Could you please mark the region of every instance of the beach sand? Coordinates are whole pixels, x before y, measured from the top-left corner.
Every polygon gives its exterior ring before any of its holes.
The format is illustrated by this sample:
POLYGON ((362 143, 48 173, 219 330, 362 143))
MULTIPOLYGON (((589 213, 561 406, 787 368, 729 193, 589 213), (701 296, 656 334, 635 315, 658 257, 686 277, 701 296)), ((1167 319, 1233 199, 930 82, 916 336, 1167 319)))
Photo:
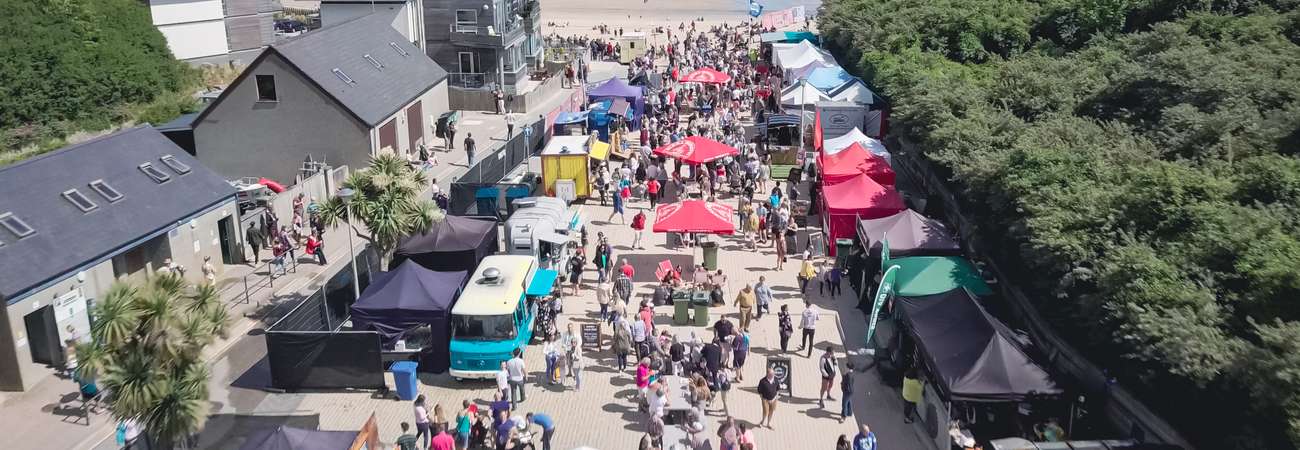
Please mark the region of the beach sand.
MULTIPOLYGON (((558 34, 562 36, 584 35, 599 36, 594 27, 603 24, 613 28, 623 27, 624 32, 640 31, 649 34, 655 27, 662 26, 677 30, 678 25, 684 23, 689 27, 691 21, 695 20, 697 29, 704 29, 724 22, 734 24, 749 22, 748 0, 540 0, 543 31, 546 35, 558 34)), ((796 5, 804 5, 812 15, 821 1, 815 0, 774 0, 760 2, 768 12, 796 5)))

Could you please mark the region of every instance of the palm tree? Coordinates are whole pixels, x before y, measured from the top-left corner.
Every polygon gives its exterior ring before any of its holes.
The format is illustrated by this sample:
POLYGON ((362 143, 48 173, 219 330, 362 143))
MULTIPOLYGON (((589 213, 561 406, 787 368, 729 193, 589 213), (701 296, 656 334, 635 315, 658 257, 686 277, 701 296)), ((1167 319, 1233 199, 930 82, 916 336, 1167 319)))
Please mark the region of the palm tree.
POLYGON ((367 169, 350 173, 342 187, 354 190, 354 195, 347 206, 339 197, 332 197, 320 207, 324 224, 333 226, 346 218, 348 208, 354 217, 364 224, 369 234, 362 233, 353 225, 353 233, 371 243, 380 256, 385 267, 401 237, 429 230, 433 224, 442 220, 444 213, 429 199, 420 198, 424 188, 430 181, 423 172, 412 169, 407 161, 395 155, 385 154, 373 157, 367 169))
POLYGON ((214 287, 207 285, 189 288, 179 276, 169 274, 152 277, 140 287, 118 282, 91 311, 94 318, 90 342, 78 345, 79 364, 76 372, 79 379, 96 380, 109 394, 106 401, 114 417, 120 420, 135 420, 143 426, 149 439, 159 448, 171 448, 187 439, 200 429, 208 413, 208 371, 201 352, 219 336, 224 336, 229 318, 214 287))

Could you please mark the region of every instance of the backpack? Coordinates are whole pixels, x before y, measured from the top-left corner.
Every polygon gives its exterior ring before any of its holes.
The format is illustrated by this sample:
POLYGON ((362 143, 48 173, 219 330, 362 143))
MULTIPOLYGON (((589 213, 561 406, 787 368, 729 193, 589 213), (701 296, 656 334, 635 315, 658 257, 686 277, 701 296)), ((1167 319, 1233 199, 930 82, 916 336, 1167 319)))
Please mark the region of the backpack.
POLYGON ((646 217, 644 212, 639 212, 634 218, 631 227, 636 230, 643 230, 645 225, 646 217))

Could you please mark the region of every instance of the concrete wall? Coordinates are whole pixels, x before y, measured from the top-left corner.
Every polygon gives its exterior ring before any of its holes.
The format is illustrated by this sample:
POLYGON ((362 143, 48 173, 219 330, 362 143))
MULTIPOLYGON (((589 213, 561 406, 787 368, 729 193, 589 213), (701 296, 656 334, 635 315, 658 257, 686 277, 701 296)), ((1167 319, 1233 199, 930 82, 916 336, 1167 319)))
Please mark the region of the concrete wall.
POLYGON ((309 155, 317 161, 323 160, 333 166, 364 167, 370 155, 369 130, 349 113, 276 55, 269 55, 257 64, 246 69, 246 76, 226 90, 224 99, 213 105, 201 122, 195 124, 196 157, 204 164, 230 179, 249 176, 265 176, 287 184, 292 183, 299 173, 302 161, 309 155), (278 102, 258 102, 254 74, 275 75, 278 102))
MULTIPOLYGON (((5 308, 4 320, 0 322, 0 390, 19 391, 26 390, 53 374, 52 370, 44 365, 33 362, 30 341, 24 321, 25 316, 71 292, 78 292, 86 301, 81 307, 72 309, 73 314, 57 324, 61 334, 67 325, 73 325, 79 335, 84 339, 90 335, 88 309, 96 300, 101 298, 118 278, 117 274, 123 271, 120 255, 134 249, 124 249, 118 254, 93 263, 87 267, 70 269, 57 283, 19 299, 5 308)), ((221 251, 217 225, 220 218, 232 216, 233 226, 238 227, 237 208, 233 197, 208 211, 178 221, 176 227, 137 246, 150 245, 160 241, 166 243, 173 261, 185 267, 187 280, 198 283, 203 280, 201 269, 204 256, 210 256, 219 276, 226 270, 221 260, 221 251)), ((122 276, 134 280, 143 279, 145 273, 157 269, 159 261, 154 261, 144 270, 122 276)), ((237 227, 234 236, 237 242, 243 239, 237 227)), ((167 254, 168 249, 164 248, 158 253, 167 254)))
MULTIPOLYGON (((436 118, 444 112, 448 111, 448 101, 447 82, 443 81, 421 95, 417 100, 421 102, 422 114, 422 136, 416 137, 427 146, 431 146, 434 136, 433 126, 436 122, 436 118)), ((418 148, 411 148, 408 130, 407 110, 417 101, 413 101, 383 120, 369 133, 370 147, 376 155, 380 149, 379 144, 379 128, 391 121, 396 122, 397 138, 397 147, 393 149, 398 155, 413 157, 417 156, 418 148)))

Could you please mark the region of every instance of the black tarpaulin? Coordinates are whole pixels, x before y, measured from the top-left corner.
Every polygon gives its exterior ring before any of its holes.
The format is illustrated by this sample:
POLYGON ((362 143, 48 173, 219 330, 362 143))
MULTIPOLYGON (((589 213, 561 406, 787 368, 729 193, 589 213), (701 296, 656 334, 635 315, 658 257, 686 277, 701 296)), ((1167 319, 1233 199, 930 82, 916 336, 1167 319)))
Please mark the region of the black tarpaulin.
POLYGON ((966 289, 955 289, 944 293, 920 297, 902 297, 898 299, 906 325, 916 337, 917 343, 940 387, 947 392, 952 401, 997 402, 1019 401, 1031 395, 1053 395, 1062 392, 1046 371, 1031 360, 1010 330, 1002 323, 988 314, 966 289))
POLYGON ((429 270, 442 271, 473 271, 481 259, 498 251, 496 221, 448 215, 443 220, 437 223, 427 232, 405 237, 400 240, 389 267, 391 271, 409 258, 429 270))
POLYGON ((253 431, 240 450, 346 450, 350 448, 359 433, 355 431, 328 431, 312 430, 283 426, 272 428, 253 431))

